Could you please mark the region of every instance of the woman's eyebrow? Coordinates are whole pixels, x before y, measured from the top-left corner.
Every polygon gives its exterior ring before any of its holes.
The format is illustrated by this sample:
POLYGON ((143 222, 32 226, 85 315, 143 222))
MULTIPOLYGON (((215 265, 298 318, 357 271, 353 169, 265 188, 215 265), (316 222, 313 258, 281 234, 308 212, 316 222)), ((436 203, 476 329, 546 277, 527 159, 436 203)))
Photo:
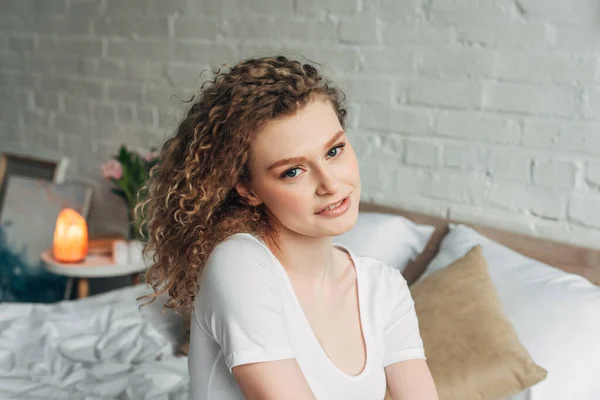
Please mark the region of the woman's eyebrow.
POLYGON ((339 131, 332 137, 332 139, 324 146, 326 150, 327 149, 335 144, 335 143, 345 132, 342 130, 339 131))
POLYGON ((288 158, 280 160, 272 164, 268 167, 268 171, 288 164, 296 164, 300 163, 305 162, 307 161, 306 157, 291 157, 293 158, 288 158))
MULTIPOLYGON (((286 165, 291 164, 296 164, 308 161, 307 160, 306 157, 291 157, 293 158, 288 158, 277 161, 270 165, 267 169, 270 170, 286 165)), ((341 136, 345 133, 342 129, 336 133, 334 135, 327 143, 324 147, 326 149, 332 146, 339 138, 341 136)))

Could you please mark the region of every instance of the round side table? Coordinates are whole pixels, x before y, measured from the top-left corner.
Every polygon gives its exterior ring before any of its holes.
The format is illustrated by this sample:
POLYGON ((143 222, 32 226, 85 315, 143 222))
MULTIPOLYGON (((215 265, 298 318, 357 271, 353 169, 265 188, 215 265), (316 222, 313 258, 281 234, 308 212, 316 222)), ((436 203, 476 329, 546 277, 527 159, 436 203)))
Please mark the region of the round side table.
POLYGON ((72 290, 75 278, 78 282, 78 298, 88 297, 89 292, 89 278, 106 278, 137 274, 145 271, 148 267, 145 263, 139 264, 115 265, 111 256, 88 255, 83 263, 60 263, 52 256, 52 249, 46 249, 40 256, 43 265, 46 270, 56 274, 68 277, 67 285, 65 289, 64 299, 68 299, 72 290))

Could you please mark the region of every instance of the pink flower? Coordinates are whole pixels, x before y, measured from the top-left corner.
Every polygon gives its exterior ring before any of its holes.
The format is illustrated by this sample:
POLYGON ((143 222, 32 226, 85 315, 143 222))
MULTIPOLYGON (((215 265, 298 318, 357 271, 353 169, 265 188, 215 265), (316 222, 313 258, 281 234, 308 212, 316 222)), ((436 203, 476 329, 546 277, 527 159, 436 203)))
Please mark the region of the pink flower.
POLYGON ((123 169, 121 164, 118 160, 111 159, 102 165, 103 174, 105 178, 111 178, 116 180, 120 179, 123 175, 123 169))
POLYGON ((144 158, 147 162, 150 162, 154 160, 159 157, 159 152, 155 151, 149 151, 145 153, 144 158))

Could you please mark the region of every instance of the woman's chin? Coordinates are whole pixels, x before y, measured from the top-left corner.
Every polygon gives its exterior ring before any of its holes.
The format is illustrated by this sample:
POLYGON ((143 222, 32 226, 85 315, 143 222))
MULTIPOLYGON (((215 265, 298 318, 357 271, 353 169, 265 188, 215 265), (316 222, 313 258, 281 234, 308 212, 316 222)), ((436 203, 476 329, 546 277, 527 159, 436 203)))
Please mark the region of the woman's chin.
POLYGON ((332 219, 325 221, 320 221, 320 228, 322 231, 319 236, 323 236, 334 237, 339 236, 349 231, 356 225, 358 218, 358 210, 349 209, 345 214, 337 218, 332 219))

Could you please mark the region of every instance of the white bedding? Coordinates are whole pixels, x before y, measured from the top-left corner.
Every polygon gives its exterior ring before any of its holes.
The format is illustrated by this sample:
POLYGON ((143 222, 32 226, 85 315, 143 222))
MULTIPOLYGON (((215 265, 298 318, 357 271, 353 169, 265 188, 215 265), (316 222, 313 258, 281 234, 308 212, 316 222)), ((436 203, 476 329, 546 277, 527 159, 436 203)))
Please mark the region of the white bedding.
MULTIPOLYGON (((0 304, 0 399, 11 399, 186 399, 188 387, 187 358, 173 357, 173 325, 161 315, 162 324, 151 323, 139 313, 135 299, 144 287, 136 286, 117 290, 82 300, 62 302, 54 304, 28 304, 6 303, 0 304)), ((153 307, 143 313, 156 314, 157 307, 153 307)))

